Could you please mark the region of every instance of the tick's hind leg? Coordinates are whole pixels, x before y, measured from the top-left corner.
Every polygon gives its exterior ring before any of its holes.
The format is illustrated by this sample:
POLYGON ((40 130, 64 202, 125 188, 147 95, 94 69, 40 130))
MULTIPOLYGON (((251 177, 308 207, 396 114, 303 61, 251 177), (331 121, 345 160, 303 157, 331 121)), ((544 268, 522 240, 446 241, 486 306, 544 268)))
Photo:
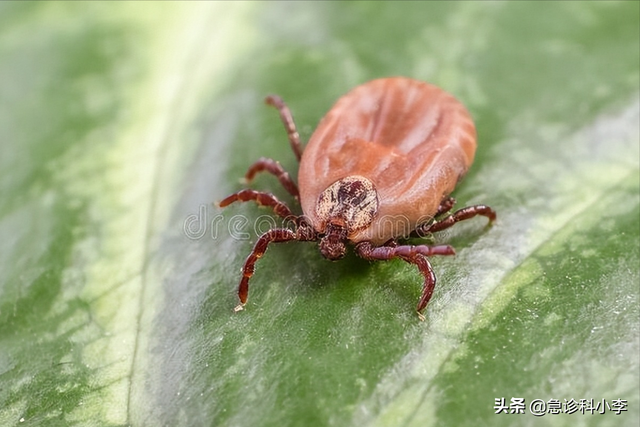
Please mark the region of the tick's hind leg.
MULTIPOLYGON (((250 182, 258 172, 267 172, 275 176, 286 190, 299 201, 299 190, 297 185, 293 180, 288 172, 286 172, 279 162, 269 158, 261 158, 250 166, 245 175, 246 182, 250 182)), ((299 162, 302 154, 302 148, 299 136, 290 110, 281 98, 275 95, 270 95, 265 100, 266 103, 275 107, 279 112, 281 120, 287 132, 291 148, 299 162)))
POLYGON ((298 161, 300 161, 302 153, 302 148, 299 134, 297 130, 290 110, 283 100, 278 95, 271 95, 266 97, 265 102, 270 105, 275 107, 278 111, 282 122, 287 132, 291 147, 298 161))
POLYGON ((244 177, 247 183, 253 179, 257 173, 265 171, 275 175, 283 187, 293 196, 299 201, 299 192, 298 187, 291 177, 288 172, 286 172, 279 162, 268 158, 261 158, 250 166, 244 177))
POLYGON ((434 255, 455 255, 454 249, 448 245, 439 245, 435 246, 421 245, 416 246, 408 245, 402 245, 398 246, 393 241, 385 246, 375 247, 369 242, 360 242, 355 248, 358 255, 364 259, 373 260, 389 260, 395 258, 400 258, 409 263, 416 265, 424 278, 423 291, 416 309, 421 320, 424 320, 424 316, 420 312, 425 308, 432 296, 436 283, 436 277, 432 267, 427 257, 434 255))

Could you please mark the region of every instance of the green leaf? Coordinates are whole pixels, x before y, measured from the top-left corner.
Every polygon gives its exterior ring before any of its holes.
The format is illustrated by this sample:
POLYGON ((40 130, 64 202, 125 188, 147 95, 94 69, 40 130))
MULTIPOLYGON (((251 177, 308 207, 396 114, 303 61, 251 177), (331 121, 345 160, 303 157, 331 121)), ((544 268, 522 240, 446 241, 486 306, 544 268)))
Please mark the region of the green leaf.
MULTIPOLYGON (((68 2, 4 2, 0 10, 0 425, 265 426, 595 425, 635 426, 640 415, 640 244, 640 11, 638 2, 68 2), (212 203, 243 187, 237 181, 259 156, 276 158, 295 176, 296 163, 276 112, 262 104, 265 94, 278 93, 289 103, 304 141, 337 98, 359 83, 390 75, 404 75, 435 83, 464 101, 476 119, 480 145, 474 166, 454 194, 460 205, 486 203, 498 211, 498 221, 489 229, 481 219, 462 223, 434 238, 456 246, 457 256, 432 259, 439 283, 421 323, 414 312, 422 280, 415 267, 398 261, 368 263, 351 254, 336 264, 323 259, 314 244, 273 245, 258 263, 245 311, 234 313, 240 268, 259 232, 279 223, 270 213, 249 203, 218 209, 212 203), (610 405, 605 414, 591 414, 582 405, 572 414, 532 415, 529 404, 537 399, 566 411, 583 398, 610 405), (524 414, 495 414, 496 398, 515 409, 511 398, 525 399, 524 414), (615 414, 615 400, 627 400, 625 411, 615 414)), ((251 187, 275 193, 295 209, 300 209, 271 176, 258 176, 251 187)))

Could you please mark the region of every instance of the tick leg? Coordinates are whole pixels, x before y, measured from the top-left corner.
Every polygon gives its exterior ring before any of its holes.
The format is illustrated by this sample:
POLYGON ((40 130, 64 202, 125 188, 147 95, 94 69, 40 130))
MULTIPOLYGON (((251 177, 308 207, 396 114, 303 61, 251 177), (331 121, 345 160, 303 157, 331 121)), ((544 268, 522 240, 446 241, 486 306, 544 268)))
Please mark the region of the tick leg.
POLYGON ((496 212, 491 208, 485 205, 475 205, 473 206, 465 207, 442 219, 425 225, 426 226, 421 227, 420 233, 430 233, 440 231, 450 227, 456 223, 479 215, 487 217, 490 225, 496 218, 496 212))
POLYGON ((248 183, 254 178, 257 173, 265 171, 275 175, 283 187, 293 196, 298 200, 299 198, 299 191, 296 184, 288 173, 284 169, 279 162, 272 159, 262 157, 251 166, 245 174, 245 179, 248 183))
POLYGON ((242 277, 238 289, 238 296, 241 304, 235 307, 234 311, 238 311, 242 310, 248 298, 249 282, 254 273, 256 261, 262 257, 266 251, 270 243, 275 243, 286 242, 295 240, 300 241, 307 241, 314 240, 318 237, 307 224, 303 224, 295 231, 286 228, 272 229, 266 232, 260 236, 253 249, 245 261, 242 271, 242 277))
POLYGON ((423 291, 417 306, 416 310, 421 320, 424 320, 424 316, 420 312, 425 309, 433 294, 436 283, 436 275, 429 261, 426 256, 417 256, 411 259, 404 259, 408 262, 416 265, 424 278, 423 291))
POLYGON ((428 233, 427 228, 435 222, 438 218, 444 214, 449 212, 455 204, 455 199, 449 196, 445 196, 442 200, 433 218, 429 221, 417 226, 415 230, 411 232, 410 237, 416 237, 423 238, 427 237, 428 233))
POLYGON ((436 245, 432 246, 428 245, 395 245, 395 241, 390 245, 380 246, 376 247, 370 242, 361 242, 354 247, 359 256, 368 260, 390 260, 394 258, 411 258, 417 255, 427 256, 440 255, 455 255, 455 250, 449 245, 436 245))
POLYGON ((267 249, 269 244, 273 242, 285 242, 297 239, 295 232, 289 229, 273 229, 262 234, 254 246, 252 251, 247 258, 242 269, 242 278, 238 288, 238 296, 241 304, 234 309, 236 311, 240 311, 247 301, 249 286, 249 279, 253 276, 255 269, 255 264, 258 259, 262 257, 267 249))
POLYGON ((455 199, 449 196, 445 196, 441 202, 441 203, 435 215, 437 217, 441 215, 450 211, 453 207, 455 203, 455 199))
POLYGON ((266 103, 273 106, 278 109, 281 119, 287 132, 291 147, 298 161, 300 161, 302 153, 302 148, 299 134, 297 130, 290 110, 283 100, 278 95, 271 95, 265 98, 266 103))
POLYGON ((258 191, 251 189, 244 189, 228 196, 218 203, 218 207, 225 207, 236 201, 246 202, 247 201, 255 201, 258 205, 271 207, 276 214, 285 219, 290 219, 296 216, 291 211, 286 204, 280 201, 272 194, 258 191))
POLYGON ((424 317, 420 312, 425 308, 433 293, 436 283, 436 277, 432 267, 427 257, 434 255, 455 255, 454 249, 448 245, 439 245, 435 246, 419 245, 418 246, 406 245, 395 246, 395 242, 391 242, 391 245, 385 246, 375 247, 369 242, 360 242, 355 248, 358 255, 364 259, 373 260, 389 260, 395 258, 400 258, 409 263, 416 265, 424 278, 423 291, 417 307, 417 311, 420 318, 424 321, 424 317))

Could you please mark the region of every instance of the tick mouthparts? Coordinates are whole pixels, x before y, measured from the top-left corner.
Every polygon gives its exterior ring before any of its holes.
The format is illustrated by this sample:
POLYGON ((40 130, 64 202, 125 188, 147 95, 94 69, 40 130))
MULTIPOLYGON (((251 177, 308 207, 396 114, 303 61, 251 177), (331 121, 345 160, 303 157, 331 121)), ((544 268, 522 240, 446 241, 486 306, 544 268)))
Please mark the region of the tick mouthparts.
POLYGON ((344 257, 346 253, 345 241, 347 237, 347 231, 340 218, 334 218, 334 222, 328 223, 325 232, 327 233, 320 239, 319 246, 321 254, 326 258, 330 260, 338 260, 344 257))
POLYGON ((346 253, 346 247, 343 241, 339 239, 339 237, 334 234, 330 234, 325 236, 320 240, 319 247, 320 251, 324 257, 330 260, 338 260, 344 257, 346 253))

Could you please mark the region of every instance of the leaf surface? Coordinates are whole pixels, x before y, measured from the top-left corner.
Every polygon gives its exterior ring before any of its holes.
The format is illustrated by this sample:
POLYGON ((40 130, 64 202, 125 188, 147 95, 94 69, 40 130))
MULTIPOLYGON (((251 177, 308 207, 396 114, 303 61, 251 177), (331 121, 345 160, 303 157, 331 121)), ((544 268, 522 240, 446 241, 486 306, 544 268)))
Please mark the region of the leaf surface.
MULTIPOLYGON (((0 5, 0 425, 344 426, 517 425, 636 426, 639 415, 640 137, 639 9, 635 2, 410 2, 8 3, 0 5), (243 203, 220 210, 211 203, 243 187, 237 181, 253 161, 262 156, 277 159, 295 176, 296 164, 276 112, 261 103, 265 95, 276 92, 289 103, 304 141, 335 100, 358 83, 390 75, 405 75, 435 83, 465 102, 476 119, 480 147, 473 167, 454 195, 460 206, 484 202, 498 211, 498 221, 488 229, 480 219, 462 223, 434 238, 457 247, 457 256, 433 258, 439 285, 421 323, 414 312, 422 281, 415 267, 398 261, 370 263, 351 255, 336 264, 323 259, 314 244, 273 245, 258 263, 245 312, 233 313, 241 266, 259 232, 279 223, 268 211, 243 203), (624 412, 531 415, 529 404, 539 398, 551 409, 555 398, 566 411, 571 399, 627 400, 624 412), (525 414, 495 414, 496 399, 525 398, 525 414)), ((251 187, 274 193, 299 210, 272 176, 258 176, 251 187)))

